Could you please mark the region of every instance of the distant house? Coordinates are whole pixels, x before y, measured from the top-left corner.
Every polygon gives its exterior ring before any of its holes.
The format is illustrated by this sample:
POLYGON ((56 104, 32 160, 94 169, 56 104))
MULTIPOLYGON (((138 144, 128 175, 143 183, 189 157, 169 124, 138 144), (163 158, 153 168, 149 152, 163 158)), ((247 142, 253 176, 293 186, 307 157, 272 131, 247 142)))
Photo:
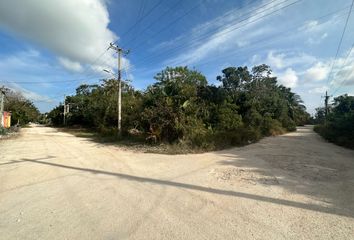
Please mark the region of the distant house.
POLYGON ((11 113, 9 112, 4 111, 1 115, 2 115, 1 117, 1 121, 0 125, 5 128, 10 128, 11 124, 11 113))

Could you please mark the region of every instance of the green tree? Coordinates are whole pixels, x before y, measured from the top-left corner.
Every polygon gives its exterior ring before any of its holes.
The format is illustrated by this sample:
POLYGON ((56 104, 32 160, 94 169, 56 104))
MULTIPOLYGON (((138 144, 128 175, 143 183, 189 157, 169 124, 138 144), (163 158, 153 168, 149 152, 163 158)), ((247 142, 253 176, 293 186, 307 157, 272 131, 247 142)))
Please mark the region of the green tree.
POLYGON ((326 120, 323 120, 324 116, 324 109, 318 109, 316 117, 318 117, 317 122, 323 122, 322 124, 315 127, 315 130, 321 134, 322 136, 330 141, 342 146, 345 146, 354 149, 354 96, 343 95, 334 99, 334 102, 331 107, 331 110, 326 120))
POLYGON ((178 140, 187 140, 188 133, 195 127, 201 127, 203 121, 197 120, 198 107, 198 89, 207 85, 206 79, 203 75, 196 71, 190 70, 186 67, 178 67, 174 68, 167 68, 155 76, 156 81, 158 82, 149 87, 145 94, 143 118, 145 122, 145 130, 153 134, 156 134, 159 139, 174 142, 178 140))
MULTIPOLYGON (((191 147, 212 148, 242 144, 257 140, 263 136, 279 134, 288 131, 295 130, 296 124, 303 124, 306 120, 308 115, 300 97, 287 88, 277 83, 277 78, 273 76, 270 67, 265 64, 253 67, 251 72, 247 67, 231 67, 225 68, 217 79, 221 84, 220 86, 208 85, 206 78, 200 72, 183 67, 168 67, 155 75, 156 82, 148 87, 145 91, 137 91, 129 84, 123 83, 122 103, 123 123, 122 121, 123 132, 127 134, 131 128, 136 129, 148 138, 158 142, 165 142, 183 144, 191 147)), ((82 85, 78 87, 75 95, 67 97, 66 102, 70 103, 71 109, 68 119, 68 125, 78 124, 95 128, 102 133, 106 132, 110 133, 114 132, 117 122, 117 80, 104 80, 98 85, 82 85)), ((59 119, 61 106, 59 106, 49 114, 54 119, 59 119)))
POLYGON ((7 89, 5 93, 6 96, 4 108, 6 112, 7 111, 11 112, 11 124, 14 125, 18 123, 21 125, 24 125, 30 122, 37 122, 40 116, 40 113, 36 106, 29 100, 24 97, 20 92, 15 92, 9 89, 7 89))

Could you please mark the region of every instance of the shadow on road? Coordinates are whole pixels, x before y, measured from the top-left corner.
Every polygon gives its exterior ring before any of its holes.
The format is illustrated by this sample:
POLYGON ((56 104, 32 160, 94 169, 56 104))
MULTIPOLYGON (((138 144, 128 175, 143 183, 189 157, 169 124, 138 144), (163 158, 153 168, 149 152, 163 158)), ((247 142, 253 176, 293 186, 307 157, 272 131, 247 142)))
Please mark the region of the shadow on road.
POLYGON ((309 204, 291 201, 289 200, 279 199, 241 192, 218 189, 178 182, 149 178, 136 176, 125 174, 93 169, 66 165, 50 162, 41 161, 34 159, 22 159, 22 161, 62 168, 79 171, 87 172, 93 174, 102 174, 119 178, 131 181, 154 184, 187 189, 209 193, 249 199, 252 200, 265 202, 287 206, 292 207, 325 213, 339 215, 348 217, 352 217, 354 215, 343 209, 333 208, 329 208, 318 205, 313 204, 309 204))
MULTIPOLYGON (((12 161, 1 163, 0 162, 0 166, 4 165, 8 165, 22 163, 27 162, 24 160, 10 160, 12 161)), ((55 156, 48 156, 44 158, 39 158, 34 160, 45 160, 49 159, 56 158, 55 156)))
MULTIPOLYGON (((292 133, 281 136, 266 138, 256 144, 249 145, 243 148, 227 150, 216 153, 225 159, 218 162, 220 169, 233 169, 252 172, 254 175, 259 176, 255 181, 259 180, 274 180, 263 184, 270 185, 278 185, 289 192, 306 196, 315 201, 324 203, 326 205, 330 204, 336 210, 331 212, 326 209, 317 208, 317 211, 327 212, 354 218, 354 151, 346 149, 325 141, 314 132, 310 126, 305 127, 300 127, 297 132, 292 133)), ((301 208, 310 209, 313 207, 306 207, 301 205, 301 208)), ((262 184, 261 181, 256 184, 262 184)), ((286 205, 289 203, 280 203, 286 205)))

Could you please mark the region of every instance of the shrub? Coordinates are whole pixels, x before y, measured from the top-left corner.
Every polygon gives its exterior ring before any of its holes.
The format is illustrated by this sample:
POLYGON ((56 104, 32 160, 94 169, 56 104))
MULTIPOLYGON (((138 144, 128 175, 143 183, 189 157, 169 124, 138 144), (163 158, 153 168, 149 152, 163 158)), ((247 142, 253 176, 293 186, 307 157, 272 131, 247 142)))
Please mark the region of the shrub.
POLYGON ((322 124, 315 126, 314 130, 322 136, 329 141, 337 144, 342 146, 354 149, 354 97, 345 95, 335 98, 335 100, 332 111, 328 116, 327 120, 322 124))
MULTIPOLYGON (((148 139, 155 143, 167 143, 176 149, 181 148, 191 149, 191 148, 208 150, 251 143, 258 140, 264 136, 275 135, 296 129, 296 122, 301 122, 307 117, 305 109, 299 96, 291 92, 291 89, 278 84, 276 77, 271 76, 271 70, 267 65, 256 66, 250 72, 247 67, 230 67, 222 70, 222 76, 218 76, 217 80, 221 82, 220 86, 208 85, 205 77, 200 72, 183 67, 167 68, 155 75, 156 82, 143 91, 138 91, 128 84, 123 83, 122 94, 122 121, 123 137, 128 139, 133 136, 128 130, 133 129, 141 132, 139 139, 148 139)), ((105 80, 101 85, 82 85, 77 88, 75 95, 67 97, 66 102, 70 102, 72 107, 67 120, 68 125, 78 124, 86 127, 95 128, 102 137, 116 136, 117 108, 117 83, 113 80, 105 80)), ((48 114, 53 124, 62 124, 63 105, 59 105, 48 114)))
POLYGON ((6 135, 7 134, 8 130, 2 127, 0 127, 0 135, 6 135))
POLYGON ((269 116, 265 116, 267 117, 264 117, 262 127, 262 134, 266 136, 273 136, 277 135, 282 134, 285 132, 284 128, 283 128, 281 123, 277 120, 273 119, 269 116))

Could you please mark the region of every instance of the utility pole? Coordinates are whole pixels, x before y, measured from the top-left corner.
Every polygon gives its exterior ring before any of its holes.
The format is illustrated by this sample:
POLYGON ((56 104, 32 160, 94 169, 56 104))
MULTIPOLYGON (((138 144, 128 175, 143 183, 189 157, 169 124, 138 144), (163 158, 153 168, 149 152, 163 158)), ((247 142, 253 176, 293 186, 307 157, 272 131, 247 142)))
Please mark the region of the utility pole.
POLYGON ((328 95, 327 90, 325 96, 322 97, 325 99, 325 119, 327 119, 327 116, 329 112, 328 103, 328 101, 331 96, 328 95))
POLYGON ((121 134, 121 96, 122 92, 121 87, 121 60, 122 54, 126 54, 125 55, 129 53, 129 50, 124 50, 116 45, 115 45, 112 43, 110 43, 110 45, 108 49, 112 49, 116 51, 118 55, 118 72, 117 76, 118 88, 118 100, 117 98, 118 120, 117 124, 118 132, 118 136, 122 135, 121 134))
POLYGON ((4 124, 3 121, 3 117, 4 105, 4 101, 5 91, 4 93, 3 88, 4 87, 0 88, 0 127, 4 127, 3 124, 4 124))
POLYGON ((63 122, 65 126, 66 124, 66 116, 70 111, 70 103, 66 104, 66 95, 64 95, 64 106, 63 115, 64 117, 63 122))
POLYGON ((64 104, 63 108, 64 106, 63 113, 63 123, 65 127, 66 123, 66 95, 64 95, 64 104))
POLYGON ((4 110, 4 104, 5 90, 4 92, 3 88, 4 87, 0 88, 0 113, 2 117, 2 114, 4 110))

